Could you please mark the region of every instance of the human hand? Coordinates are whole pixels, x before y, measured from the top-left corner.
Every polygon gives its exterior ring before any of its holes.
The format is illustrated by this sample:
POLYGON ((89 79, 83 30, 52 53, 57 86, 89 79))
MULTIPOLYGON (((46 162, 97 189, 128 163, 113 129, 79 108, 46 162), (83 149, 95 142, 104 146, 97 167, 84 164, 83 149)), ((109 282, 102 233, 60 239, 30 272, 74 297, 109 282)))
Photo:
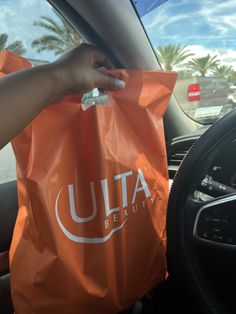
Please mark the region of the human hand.
POLYGON ((56 69, 60 78, 63 82, 63 84, 66 93, 73 93, 78 92, 85 93, 95 88, 100 88, 108 90, 113 89, 120 89, 125 87, 124 81, 112 77, 104 74, 96 68, 100 67, 104 67, 109 69, 113 67, 108 57, 102 52, 96 48, 92 46, 86 44, 82 44, 67 51, 52 64, 56 69))

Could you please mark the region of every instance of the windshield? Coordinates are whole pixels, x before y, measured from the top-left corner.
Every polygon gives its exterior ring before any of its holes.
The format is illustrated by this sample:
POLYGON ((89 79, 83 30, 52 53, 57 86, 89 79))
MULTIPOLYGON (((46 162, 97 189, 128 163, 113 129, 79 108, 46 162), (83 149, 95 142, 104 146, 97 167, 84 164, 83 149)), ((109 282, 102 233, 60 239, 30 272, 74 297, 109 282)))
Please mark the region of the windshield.
POLYGON ((235 14, 236 6, 236 1, 232 0, 206 0, 202 1, 194 0, 135 0, 133 2, 151 42, 161 66, 163 70, 172 70, 177 71, 179 75, 174 92, 179 104, 187 115, 201 123, 212 123, 234 108, 236 104, 236 45, 235 38, 236 18, 235 14))

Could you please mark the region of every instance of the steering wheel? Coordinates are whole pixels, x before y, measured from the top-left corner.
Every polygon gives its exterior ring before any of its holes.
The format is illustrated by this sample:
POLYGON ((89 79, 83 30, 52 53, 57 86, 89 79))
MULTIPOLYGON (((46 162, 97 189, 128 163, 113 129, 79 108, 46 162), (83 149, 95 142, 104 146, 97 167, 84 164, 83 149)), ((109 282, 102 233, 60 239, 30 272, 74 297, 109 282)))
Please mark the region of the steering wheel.
POLYGON ((228 306, 228 293, 225 289, 233 288, 236 281, 236 240, 236 190, 232 186, 216 181, 212 174, 217 173, 217 168, 223 167, 218 165, 218 158, 227 151, 228 160, 235 158, 236 146, 236 109, 215 123, 203 134, 190 150, 183 161, 174 179, 169 199, 167 214, 167 232, 168 256, 171 270, 180 282, 184 280, 189 292, 191 291, 198 303, 200 310, 204 313, 218 314, 229 313, 236 313, 236 305, 228 306), (235 263, 231 269, 232 263, 235 263))

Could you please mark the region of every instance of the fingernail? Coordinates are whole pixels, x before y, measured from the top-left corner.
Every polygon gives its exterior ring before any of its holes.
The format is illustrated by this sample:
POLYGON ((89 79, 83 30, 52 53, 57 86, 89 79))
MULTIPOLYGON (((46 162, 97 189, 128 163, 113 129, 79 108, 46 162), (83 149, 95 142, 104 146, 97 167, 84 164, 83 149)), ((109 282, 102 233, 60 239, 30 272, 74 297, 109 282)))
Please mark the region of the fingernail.
POLYGON ((114 82, 114 87, 117 89, 121 89, 125 88, 125 82, 122 80, 116 79, 115 77, 114 82))

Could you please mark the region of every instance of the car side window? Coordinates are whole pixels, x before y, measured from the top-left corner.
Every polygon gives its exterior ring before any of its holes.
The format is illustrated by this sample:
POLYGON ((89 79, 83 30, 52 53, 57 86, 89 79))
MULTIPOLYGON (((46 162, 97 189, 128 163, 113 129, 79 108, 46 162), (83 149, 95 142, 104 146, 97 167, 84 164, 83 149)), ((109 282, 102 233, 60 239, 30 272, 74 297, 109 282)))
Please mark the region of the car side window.
MULTIPOLYGON (((9 0, 0 2, 0 23, 1 27, 0 38, 0 50, 7 49, 21 55, 32 63, 33 67, 50 62, 56 59, 65 50, 77 45, 81 42, 81 38, 75 31, 57 11, 51 7, 47 1, 29 0, 9 0)), ((16 170, 14 153, 9 143, 0 152, 0 184, 8 182, 16 179, 16 170)))

